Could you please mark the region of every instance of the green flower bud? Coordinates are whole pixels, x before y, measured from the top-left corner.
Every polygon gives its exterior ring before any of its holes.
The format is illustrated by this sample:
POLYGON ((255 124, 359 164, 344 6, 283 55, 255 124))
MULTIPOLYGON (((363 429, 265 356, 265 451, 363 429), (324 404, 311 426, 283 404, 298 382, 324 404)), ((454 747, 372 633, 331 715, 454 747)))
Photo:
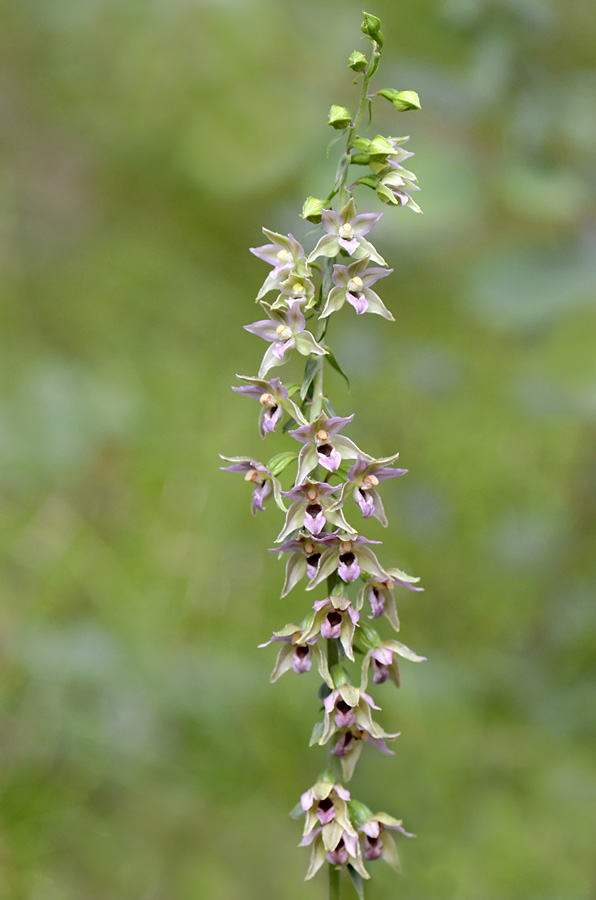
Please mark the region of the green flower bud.
POLYGON ((349 111, 344 107, 336 105, 332 105, 328 115, 328 124, 339 130, 343 130, 350 126, 352 117, 349 111))
POLYGON ((321 220, 321 210, 325 205, 324 201, 310 195, 304 202, 301 214, 302 218, 314 223, 319 223, 321 220))
POLYGON ((348 62, 348 67, 356 72, 360 72, 364 71, 368 63, 368 62, 364 54, 356 50, 354 50, 350 56, 348 62))
POLYGON ((381 22, 379 18, 373 15, 363 11, 364 18, 361 24, 361 31, 370 39, 376 42, 380 49, 383 45, 384 39, 380 30, 381 22))
POLYGON ((406 111, 414 109, 420 109, 421 105, 419 97, 417 93, 413 91, 398 91, 394 89, 384 89, 377 92, 376 94, 384 97, 392 102, 395 109, 399 111, 406 111))

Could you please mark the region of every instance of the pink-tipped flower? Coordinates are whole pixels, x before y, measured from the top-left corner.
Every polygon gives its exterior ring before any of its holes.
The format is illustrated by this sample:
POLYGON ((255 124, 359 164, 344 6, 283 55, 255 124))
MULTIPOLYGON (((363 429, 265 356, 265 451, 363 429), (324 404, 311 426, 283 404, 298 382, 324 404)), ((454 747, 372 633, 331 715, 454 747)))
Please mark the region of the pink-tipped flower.
POLYGON ((398 459, 399 453, 390 457, 372 460, 360 458, 351 466, 347 476, 348 480, 342 490, 342 499, 352 488, 352 495, 355 503, 360 507, 363 518, 374 516, 386 527, 388 523, 380 495, 377 489, 378 484, 386 479, 398 477, 407 473, 407 469, 394 468, 388 465, 398 459))
POLYGON ((291 533, 303 527, 314 536, 318 536, 328 522, 335 526, 347 531, 352 531, 351 527, 345 519, 337 498, 333 499, 331 495, 337 492, 339 487, 306 479, 305 484, 299 484, 283 495, 294 501, 288 511, 284 525, 276 540, 278 542, 284 541, 291 533))
POLYGON ((253 515, 265 509, 264 502, 272 493, 279 508, 286 512, 281 496, 281 484, 269 471, 266 466, 250 457, 226 457, 220 453, 220 458, 233 464, 229 466, 221 467, 222 471, 237 472, 244 475, 245 480, 253 485, 252 504, 252 511, 253 515))
POLYGON ((363 607, 365 599, 370 603, 371 611, 370 619, 378 618, 384 614, 396 631, 400 631, 400 624, 393 589, 397 586, 402 586, 412 591, 419 592, 424 591, 422 587, 417 586, 419 578, 410 576, 396 568, 388 568, 384 576, 374 576, 365 583, 359 592, 356 605, 359 610, 363 607))
POLYGON ((327 539, 328 546, 321 556, 316 573, 306 588, 310 591, 336 571, 344 582, 349 583, 355 581, 364 572, 383 580, 390 578, 388 574, 381 566, 376 556, 366 545, 382 543, 347 533, 337 532, 329 535, 327 539))
POLYGON ((348 266, 338 264, 333 267, 332 281, 335 286, 329 293, 325 306, 321 314, 321 319, 326 317, 342 308, 346 301, 354 308, 359 315, 367 312, 379 315, 393 322, 395 318, 385 306, 378 295, 370 288, 376 281, 391 274, 392 269, 378 268, 367 269, 368 257, 364 257, 348 266))
POLYGON ((321 209, 323 227, 327 233, 320 239, 315 248, 308 258, 309 264, 321 256, 332 258, 337 256, 342 248, 355 259, 359 259, 365 256, 382 266, 387 266, 386 262, 371 243, 365 239, 364 235, 368 234, 381 217, 383 213, 366 213, 357 215, 354 201, 351 197, 347 204, 338 212, 328 209, 321 209))
POLYGON ((296 405, 289 397, 288 391, 281 381, 279 377, 274 377, 270 381, 260 378, 237 375, 239 379, 246 383, 240 386, 233 386, 232 390, 238 393, 258 400, 260 405, 258 425, 260 434, 264 438, 269 433, 275 432, 277 426, 283 417, 284 411, 298 422, 305 422, 304 418, 296 405))
POLYGON ((321 413, 312 423, 301 426, 289 432, 295 439, 304 444, 298 459, 297 483, 301 483, 319 464, 330 472, 336 472, 343 459, 355 459, 359 457, 364 459, 373 460, 362 451, 349 439, 338 433, 353 420, 354 416, 344 417, 334 416, 329 418, 325 413, 321 413))

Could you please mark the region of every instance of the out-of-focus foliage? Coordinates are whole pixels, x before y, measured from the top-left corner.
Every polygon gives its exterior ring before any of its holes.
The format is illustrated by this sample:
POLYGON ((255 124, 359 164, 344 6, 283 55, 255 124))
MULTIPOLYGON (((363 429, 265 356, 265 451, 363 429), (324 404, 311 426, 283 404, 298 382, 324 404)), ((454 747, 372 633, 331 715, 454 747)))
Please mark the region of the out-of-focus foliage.
MULTIPOLYGON (((305 233, 298 213, 307 194, 325 196, 336 162, 326 158, 328 105, 354 103, 347 58, 358 42, 359 4, 277 0, 10 0, 0 8, 2 147, 0 198, 2 313, 0 436, 3 551, 0 896, 13 900, 173 900, 323 897, 324 884, 301 885, 306 861, 288 811, 323 766, 322 752, 304 749, 317 711, 315 675, 267 683, 274 653, 255 646, 312 602, 298 589, 279 602, 282 568, 266 550, 280 525, 274 510, 252 522, 241 483, 218 471, 217 452, 261 455, 253 404, 228 390, 235 370, 252 375, 262 347, 244 332, 265 268, 246 251, 261 242, 260 226, 305 233)), ((410 132, 425 216, 386 209, 378 246, 396 270, 382 290, 397 324, 340 317, 334 350, 352 380, 352 395, 333 372, 328 381, 339 415, 356 411, 354 439, 378 456, 399 450, 410 475, 385 490, 391 522, 382 557, 423 577, 426 593, 401 597, 403 640, 430 658, 423 667, 404 666, 404 688, 381 695, 385 723, 402 731, 393 760, 367 754, 353 791, 399 817, 420 837, 401 846, 404 880, 378 867, 369 897, 429 900, 593 900, 596 888, 593 848, 596 802, 594 671, 596 624, 596 338, 595 278, 596 14, 592 0, 377 0, 385 36, 384 81, 420 92, 424 110, 401 117, 380 100, 375 131, 410 132)))

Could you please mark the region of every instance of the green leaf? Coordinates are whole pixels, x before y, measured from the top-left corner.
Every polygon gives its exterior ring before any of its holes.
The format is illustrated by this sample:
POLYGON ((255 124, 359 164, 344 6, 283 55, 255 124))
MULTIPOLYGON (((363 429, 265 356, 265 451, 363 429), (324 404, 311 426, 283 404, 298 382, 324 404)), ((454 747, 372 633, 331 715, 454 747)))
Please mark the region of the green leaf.
POLYGON ((332 351, 328 349, 327 355, 327 359, 333 368, 343 377, 346 382, 349 390, 350 388, 350 382, 348 377, 342 369, 332 351))
POLYGON ((271 473, 275 476, 279 475, 289 464, 297 459, 298 455, 295 451, 284 451, 272 457, 267 464, 267 467, 271 473))
POLYGON ((309 356, 306 363, 304 376, 300 390, 300 397, 303 402, 306 398, 310 387, 319 369, 322 365, 322 358, 314 356, 309 356))
POLYGON ((348 865, 347 869, 357 894, 360 900, 364 900, 364 895, 363 880, 361 875, 350 865, 348 865))

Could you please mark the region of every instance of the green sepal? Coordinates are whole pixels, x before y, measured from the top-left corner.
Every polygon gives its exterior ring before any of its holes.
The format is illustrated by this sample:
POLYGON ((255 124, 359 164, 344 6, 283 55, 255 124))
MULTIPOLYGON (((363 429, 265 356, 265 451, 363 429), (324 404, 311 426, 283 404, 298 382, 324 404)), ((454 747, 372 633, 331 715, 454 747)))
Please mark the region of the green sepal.
POLYGON ((317 722, 314 727, 309 743, 309 746, 313 746, 314 744, 318 743, 323 733, 324 729, 324 722, 317 722))
POLYGON ((363 880, 361 875, 351 865, 347 865, 347 869, 350 877, 352 881, 353 885, 360 900, 364 900, 364 895, 363 880))
POLYGON ((333 104, 330 109, 328 116, 328 124, 334 128, 340 130, 344 130, 350 126, 352 119, 351 113, 344 107, 333 104))
POLYGON ((309 389, 322 363, 321 357, 310 356, 307 360, 302 384, 300 388, 300 395, 301 401, 305 401, 309 389))
POLYGON ((387 138, 379 134, 374 137, 369 143, 369 155, 375 157, 385 157, 394 153, 394 148, 387 138))
POLYGON ((295 820, 299 819, 301 816, 305 815, 305 811, 302 807, 301 802, 298 802, 294 808, 289 812, 289 817, 295 820))
POLYGON ((321 211, 325 205, 325 201, 322 200, 313 196, 308 196, 305 201, 300 216, 304 219, 314 223, 320 223, 322 218, 321 211))
POLYGON ((350 160, 351 164, 358 165, 368 165, 370 161, 370 157, 368 153, 362 152, 355 154, 351 155, 350 160))
POLYGON ((407 111, 415 109, 421 109, 421 104, 420 99, 417 93, 413 91, 398 91, 394 89, 383 89, 376 92, 378 96, 383 96, 391 102, 396 110, 401 111, 407 111))
POLYGON ((272 457, 267 464, 267 467, 271 473, 275 476, 279 475, 290 463, 295 461, 298 457, 298 453, 291 451, 284 451, 277 454, 272 457))
POLYGON ((351 388, 349 378, 342 369, 332 351, 328 349, 327 355, 327 359, 330 364, 344 379, 349 390, 351 388))
POLYGON ((361 136, 357 136, 357 137, 353 139, 351 146, 355 147, 361 151, 368 152, 369 147, 371 142, 370 140, 361 136))
POLYGON ((355 50, 351 53, 348 62, 348 67, 356 72, 360 72, 364 71, 368 63, 368 61, 365 55, 359 51, 355 50))
POLYGON ((300 389, 300 385, 296 383, 292 383, 290 384, 286 384, 286 389, 288 392, 288 397, 290 398, 300 389))

